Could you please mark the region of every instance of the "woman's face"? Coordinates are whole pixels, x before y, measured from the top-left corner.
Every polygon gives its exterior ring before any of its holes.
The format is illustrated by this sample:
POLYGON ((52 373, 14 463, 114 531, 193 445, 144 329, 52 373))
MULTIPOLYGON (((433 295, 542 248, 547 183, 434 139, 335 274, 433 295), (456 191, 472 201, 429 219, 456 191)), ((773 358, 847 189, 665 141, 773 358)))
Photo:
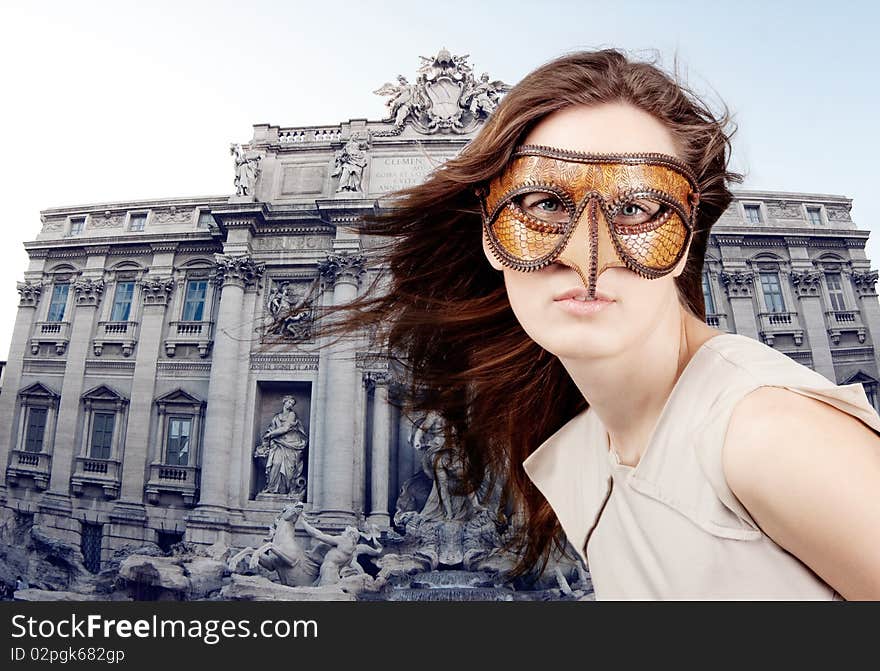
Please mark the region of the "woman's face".
MULTIPOLYGON (((522 272, 502 265, 492 254, 484 230, 483 249, 492 267, 502 272, 511 306, 521 326, 538 345, 560 358, 579 358, 611 355, 623 351, 649 335, 663 315, 668 316, 679 304, 674 278, 680 275, 686 263, 689 245, 671 273, 655 279, 645 279, 626 267, 610 266, 596 277, 597 298, 604 296, 612 300, 596 312, 585 314, 568 310, 556 297, 571 289, 586 289, 584 282, 574 268, 560 260, 536 271, 522 272)), ((523 140, 522 144, 533 144, 584 152, 620 153, 627 152, 659 152, 682 158, 671 134, 664 124, 646 112, 626 103, 608 103, 594 106, 579 105, 560 110, 542 119, 523 140)))

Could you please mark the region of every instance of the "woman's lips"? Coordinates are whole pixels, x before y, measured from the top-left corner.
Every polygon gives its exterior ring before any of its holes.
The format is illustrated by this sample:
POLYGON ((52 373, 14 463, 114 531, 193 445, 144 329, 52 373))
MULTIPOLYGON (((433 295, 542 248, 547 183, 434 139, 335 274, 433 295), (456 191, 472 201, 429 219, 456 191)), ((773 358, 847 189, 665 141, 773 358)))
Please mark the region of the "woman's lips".
POLYGON ((603 300, 599 299, 591 301, 582 301, 574 299, 555 300, 554 302, 564 310, 575 315, 589 315, 597 313, 603 310, 614 303, 614 301, 603 300))

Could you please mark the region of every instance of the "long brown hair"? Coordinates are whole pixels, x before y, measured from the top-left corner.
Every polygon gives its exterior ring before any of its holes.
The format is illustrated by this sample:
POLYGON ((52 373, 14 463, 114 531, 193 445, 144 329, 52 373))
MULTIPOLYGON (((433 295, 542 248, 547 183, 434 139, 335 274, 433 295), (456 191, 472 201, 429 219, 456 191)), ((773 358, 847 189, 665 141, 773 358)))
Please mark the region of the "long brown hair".
POLYGON ((726 106, 718 119, 691 91, 652 63, 630 60, 621 49, 604 49, 566 54, 535 69, 510 90, 476 136, 457 156, 447 161, 420 184, 394 193, 389 208, 361 218, 360 234, 390 238, 387 243, 368 249, 370 262, 388 274, 349 304, 322 309, 323 314, 346 313, 323 327, 322 335, 370 332, 386 354, 406 369, 410 393, 399 403, 410 413, 437 411, 446 425, 446 449, 453 450, 464 466, 464 492, 501 491, 501 512, 514 512, 520 521, 509 535, 507 547, 519 557, 510 577, 543 572, 553 547, 564 553, 564 536, 553 510, 524 472, 522 462, 553 433, 588 405, 557 358, 532 341, 517 321, 508 300, 502 274, 491 268, 482 251, 480 207, 473 189, 502 171, 515 147, 541 118, 571 105, 627 102, 655 116, 671 130, 683 160, 698 176, 701 198, 696 228, 684 271, 675 281, 681 303, 696 316, 705 320, 702 272, 710 229, 733 199, 728 182, 742 182, 742 175, 726 170, 734 131, 725 132, 731 118, 726 106), (381 285, 381 296, 370 295, 381 285))

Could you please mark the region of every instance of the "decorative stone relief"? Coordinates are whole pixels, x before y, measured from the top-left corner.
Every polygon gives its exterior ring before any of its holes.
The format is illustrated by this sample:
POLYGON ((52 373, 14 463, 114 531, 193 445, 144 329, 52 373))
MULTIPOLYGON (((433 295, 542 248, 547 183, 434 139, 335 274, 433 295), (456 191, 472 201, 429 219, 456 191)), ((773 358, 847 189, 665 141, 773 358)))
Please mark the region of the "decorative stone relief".
POLYGON ((74 289, 76 305, 92 305, 97 306, 100 302, 104 288, 104 284, 103 280, 80 279, 74 282, 74 289))
POLYGON ((265 263, 255 263, 249 255, 227 255, 215 252, 214 257, 216 265, 214 278, 216 283, 221 286, 232 283, 239 283, 246 287, 257 284, 265 269, 265 263))
POLYGON ((175 206, 169 207, 171 208, 153 211, 153 223, 162 225, 171 224, 187 224, 191 222, 193 214, 193 208, 186 208, 180 209, 175 206))
POLYGON ((267 298, 267 310, 271 319, 266 331, 271 334, 294 340, 306 340, 311 338, 311 330, 313 322, 313 306, 314 290, 317 285, 317 281, 303 291, 298 291, 296 282, 289 281, 280 281, 276 280, 267 298))
POLYGON ((328 254, 326 258, 318 264, 319 272, 324 282, 330 285, 334 285, 341 280, 347 280, 356 283, 359 279, 366 271, 364 266, 366 260, 364 254, 356 253, 351 254, 344 252, 340 254, 328 254))
POLYGON ((123 226, 125 214, 123 213, 118 213, 114 214, 110 210, 106 210, 105 212, 99 215, 93 214, 90 219, 90 227, 96 229, 119 228, 123 226))
POLYGON ((339 176, 339 183, 335 192, 362 192, 362 180, 364 170, 368 163, 368 157, 367 152, 370 148, 372 140, 369 130, 364 130, 352 135, 343 147, 335 153, 335 165, 331 176, 339 176))
POLYGON ((820 279, 823 273, 818 270, 808 270, 800 271, 792 270, 790 273, 791 281, 796 291, 797 297, 812 296, 819 296, 820 279))
POLYGON ((41 232, 45 233, 54 232, 58 232, 64 229, 64 219, 55 219, 53 220, 44 220, 41 232))
POLYGON ((834 207, 826 207, 826 215, 829 220, 842 221, 846 222, 851 221, 850 211, 850 207, 846 206, 838 206, 834 207))
POLYGON ((19 307, 36 307, 39 301, 43 286, 43 282, 24 281, 26 282, 17 282, 16 287, 20 295, 19 307))
POLYGON ((145 278, 140 282, 144 305, 167 305, 170 296, 174 286, 174 280, 171 278, 145 278))
POLYGON ((423 60, 416 81, 410 84, 404 75, 398 75, 397 84, 387 83, 373 93, 390 97, 386 102, 390 115, 385 121, 393 123, 394 129, 377 133, 377 135, 399 135, 408 121, 419 133, 432 134, 440 132, 461 134, 469 132, 492 113, 497 106, 501 94, 509 90, 510 86, 499 80, 490 81, 488 73, 483 73, 479 82, 474 79, 471 66, 467 62, 468 55, 455 56, 443 47, 434 58, 419 57, 423 60))

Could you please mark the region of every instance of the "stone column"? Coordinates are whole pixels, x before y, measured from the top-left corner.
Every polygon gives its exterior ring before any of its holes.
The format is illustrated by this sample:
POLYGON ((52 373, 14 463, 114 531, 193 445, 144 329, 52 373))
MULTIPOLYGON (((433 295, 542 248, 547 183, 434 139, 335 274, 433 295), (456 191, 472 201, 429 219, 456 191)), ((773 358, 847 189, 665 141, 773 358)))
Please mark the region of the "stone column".
POLYGON ((753 301, 753 285, 754 275, 753 271, 731 270, 722 270, 719 276, 722 283, 726 290, 731 308, 732 325, 735 332, 759 340, 758 330, 753 301))
POLYGON ((191 518, 223 523, 227 506, 229 461, 232 457, 232 444, 233 426, 236 416, 236 397, 240 338, 249 336, 249 327, 244 324, 243 303, 245 287, 257 282, 264 270, 264 265, 255 263, 248 254, 236 255, 214 254, 217 265, 215 280, 220 287, 219 309, 215 330, 205 423, 204 439, 201 455, 201 474, 199 503, 191 518))
MULTIPOLYGON (((149 431, 156 385, 156 371, 162 340, 166 307, 175 282, 169 277, 146 276, 141 282, 141 291, 143 306, 140 320, 136 362, 134 370, 127 428, 124 444, 121 496, 117 508, 134 507, 142 516, 145 477, 147 464, 153 451, 149 441, 149 431)), ((160 265, 170 267, 170 257, 165 264, 154 254, 153 269, 160 265)), ((173 251, 166 255, 173 258, 173 251)))
POLYGON ((0 394, 0 487, 5 487, 7 463, 10 451, 14 448, 13 441, 16 423, 15 419, 17 395, 20 388, 23 369, 23 360, 27 353, 28 339, 33 325, 36 309, 39 304, 43 286, 41 281, 27 281, 17 283, 17 290, 21 296, 4 374, 5 393, 0 394))
POLYGON ((371 371, 365 374, 364 382, 367 389, 372 389, 374 393, 372 419, 370 488, 371 494, 371 508, 366 522, 374 524, 380 529, 390 527, 390 518, 388 508, 390 461, 390 451, 392 435, 392 408, 388 400, 389 373, 381 371, 371 371))
POLYGON ((97 311, 103 292, 103 280, 82 277, 73 284, 75 300, 65 373, 62 386, 51 467, 49 490, 44 498, 51 498, 68 500, 72 463, 78 446, 77 435, 86 358, 90 347, 97 311))
POLYGON ((854 269, 851 274, 852 285, 856 295, 857 307, 860 311, 862 322, 870 333, 870 340, 873 344, 874 356, 878 369, 880 369, 880 303, 876 289, 879 274, 877 270, 872 271, 868 268, 860 269, 854 269))
MULTIPOLYGON (((354 348, 359 339, 353 337, 343 339, 322 351, 321 364, 326 367, 322 414, 324 421, 323 437, 318 449, 322 451, 321 462, 321 498, 315 503, 324 523, 352 524, 356 520, 353 508, 354 490, 354 476, 355 410, 358 385, 354 348)), ((330 255, 318 267, 325 281, 334 287, 334 305, 343 305, 352 301, 357 295, 359 279, 364 272, 365 257, 361 254, 344 252, 330 255)))
POLYGON ((837 382, 828 336, 827 327, 820 297, 820 287, 821 271, 811 268, 806 269, 792 270, 790 274, 792 284, 800 301, 800 312, 812 353, 813 369, 835 383, 837 382))

